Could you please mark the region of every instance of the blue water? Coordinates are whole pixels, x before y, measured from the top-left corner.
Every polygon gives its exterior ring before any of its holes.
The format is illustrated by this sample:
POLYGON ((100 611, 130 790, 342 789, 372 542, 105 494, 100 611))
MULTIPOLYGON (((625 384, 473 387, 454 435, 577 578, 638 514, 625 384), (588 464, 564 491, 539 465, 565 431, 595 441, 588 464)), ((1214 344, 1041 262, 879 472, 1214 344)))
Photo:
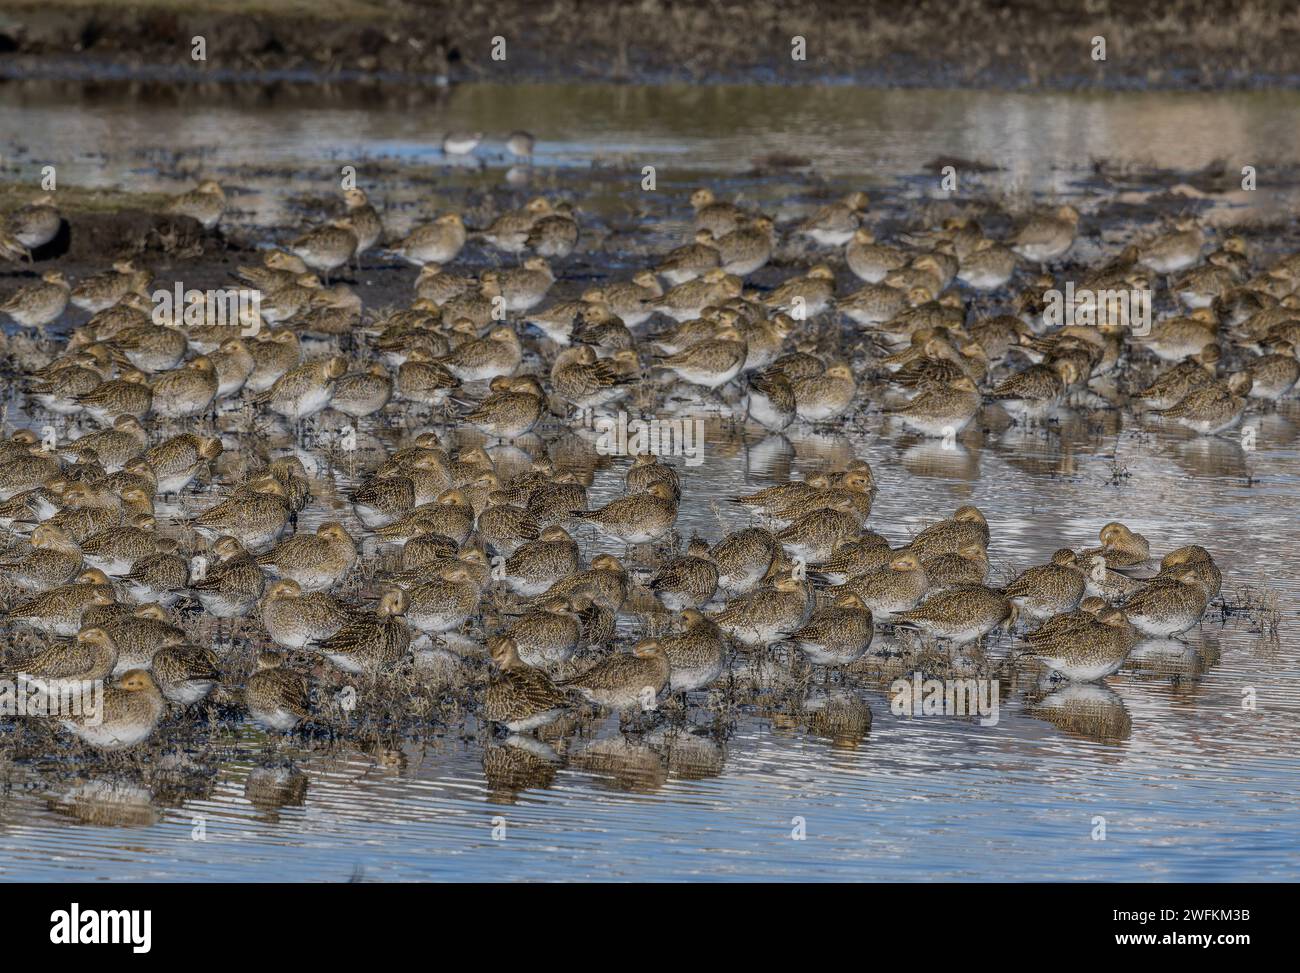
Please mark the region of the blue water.
MULTIPOLYGON (((1300 484, 1300 409, 1294 401, 1257 418, 1257 447, 1248 451, 1231 435, 1200 441, 1106 412, 1098 425, 1070 414, 1049 431, 973 433, 955 452, 901 438, 874 410, 830 436, 803 432, 760 440, 711 423, 704 465, 681 468, 686 499, 677 530, 715 537, 746 522, 741 514, 707 501, 858 456, 871 460, 881 491, 868 525, 897 541, 960 504, 977 503, 990 519, 995 579, 1047 559, 1058 547, 1089 545, 1103 523, 1118 517, 1149 538, 1158 554, 1190 542, 1205 545, 1222 565, 1229 602, 1268 590, 1281 608, 1281 640, 1264 638, 1254 617, 1208 618, 1167 662, 1134 659, 1093 696, 1091 716, 1056 720, 1029 670, 1007 670, 997 726, 957 718, 893 716, 886 686, 864 679, 851 689, 872 708, 872 731, 851 745, 816 736, 767 710, 743 709, 726 739, 693 738, 689 765, 606 720, 561 743, 556 765, 511 788, 484 772, 486 732, 458 726, 378 752, 323 740, 272 747, 248 727, 180 755, 109 758, 79 768, 57 759, 14 761, 0 730, 0 880, 236 880, 605 879, 1232 880, 1298 879, 1300 818, 1300 585, 1294 569, 1300 484), (1242 709, 1243 692, 1254 690, 1256 709, 1242 709)), ((282 173, 256 171, 307 156, 321 171, 359 155, 436 166, 443 129, 485 127, 487 179, 504 175, 492 142, 521 124, 539 132, 538 169, 618 158, 668 160, 668 183, 746 170, 753 155, 796 144, 828 172, 842 174, 860 148, 877 167, 869 178, 916 178, 939 151, 993 161, 1002 146, 1019 161, 988 180, 1012 187, 1023 175, 1041 193, 1079 184, 1090 151, 1178 166, 1200 166, 1221 152, 1228 122, 1254 152, 1296 161, 1295 95, 1047 95, 884 93, 857 130, 849 123, 865 95, 850 89, 811 89, 783 115, 742 92, 737 103, 692 102, 686 94, 636 90, 550 99, 552 115, 527 116, 542 103, 485 86, 459 89, 445 108, 426 116, 328 105, 290 117, 282 107, 224 106, 212 113, 121 103, 91 108, 0 88, 0 132, 29 132, 42 119, 53 149, 0 143, 19 169, 54 152, 72 183, 174 189, 146 158, 150 145, 192 153, 213 171, 236 174, 244 223, 269 222, 290 190, 282 173), (712 135, 699 119, 716 108, 731 127, 712 135), (1134 125, 1152 134, 1134 146, 1134 125), (957 144, 941 134, 961 123, 957 144)), ((599 501, 621 490, 622 461, 599 474, 591 495, 599 501)), ((698 695, 689 718, 703 726, 717 701, 698 695)), ((1214 204, 1242 212, 1257 202, 1238 192, 1214 204)), ((622 552, 583 535, 584 554, 622 552)), ((423 180, 404 190, 411 199, 429 191, 423 180)))

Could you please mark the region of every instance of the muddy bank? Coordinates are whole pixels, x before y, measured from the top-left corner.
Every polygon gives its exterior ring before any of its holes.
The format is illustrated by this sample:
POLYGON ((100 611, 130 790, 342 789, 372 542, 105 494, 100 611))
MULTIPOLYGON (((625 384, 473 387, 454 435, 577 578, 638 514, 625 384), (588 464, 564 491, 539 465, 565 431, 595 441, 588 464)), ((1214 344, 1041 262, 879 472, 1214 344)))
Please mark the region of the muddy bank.
MULTIPOLYGON (((753 168, 720 181, 693 172, 666 176, 654 197, 627 200, 627 173, 618 167, 549 170, 520 185, 510 185, 499 168, 452 170, 377 159, 366 162, 365 171, 372 198, 386 202, 387 237, 396 238, 415 218, 406 205, 394 204, 406 188, 419 186, 420 211, 457 210, 474 231, 541 191, 573 202, 582 214, 583 235, 565 273, 581 285, 626 274, 638 263, 677 244, 689 220, 689 193, 702 181, 776 214, 782 227, 858 185, 853 179, 812 171, 790 172, 755 158, 753 168)), ((0 266, 0 291, 45 269, 60 269, 75 279, 101 269, 110 260, 135 259, 160 273, 177 272, 218 283, 227 267, 271 243, 283 244, 307 227, 343 214, 340 200, 328 194, 301 191, 303 185, 331 185, 332 165, 304 160, 280 165, 247 164, 222 170, 233 207, 219 231, 205 231, 192 218, 162 214, 165 194, 64 186, 57 193, 65 224, 58 237, 33 253, 34 263, 0 266), (241 202, 252 194, 282 195, 284 223, 265 227, 241 202)), ((1090 254, 1114 250, 1172 220, 1199 214, 1223 233, 1242 232, 1267 239, 1266 251, 1300 247, 1300 224, 1280 212, 1276 221, 1221 205, 1233 183, 1220 163, 1192 171, 1119 165, 1096 159, 1090 172, 1080 173, 1068 196, 1084 210, 1080 247, 1090 254)), ((1010 232, 1015 216, 1034 203, 1013 189, 999 189, 997 180, 958 199, 918 199, 912 192, 917 176, 896 175, 880 184, 871 210, 873 227, 881 238, 893 239, 955 215, 975 219, 996 237, 1010 232)), ((399 302, 408 295, 410 267, 376 252, 367 256, 363 287, 384 302, 399 302)), ((826 257, 798 238, 784 241, 770 267, 755 276, 763 286, 777 281, 794 267, 806 267, 826 257)), ((30 185, 0 181, 0 217, 31 199, 30 185)), ((475 237, 460 259, 475 271, 497 265, 500 258, 475 237)), ((1270 170, 1270 185, 1277 191, 1300 191, 1300 165, 1277 165, 1270 170)), ((997 172, 988 162, 961 159, 970 169, 997 172)))
MULTIPOLYGON (((583 236, 565 271, 580 286, 629 274, 632 267, 677 244, 689 221, 689 193, 701 182, 774 213, 783 227, 858 185, 853 178, 810 170, 791 171, 756 157, 750 170, 721 179, 685 172, 665 175, 658 194, 628 200, 626 170, 616 167, 538 171, 526 182, 511 186, 501 168, 449 169, 372 158, 363 166, 371 196, 386 206, 386 238, 397 238, 421 212, 453 210, 462 214, 473 232, 542 191, 573 202, 583 218, 583 236), (420 203, 396 203, 414 185, 420 203)), ((271 243, 282 245, 309 226, 343 214, 341 201, 331 194, 303 190, 303 186, 332 185, 332 164, 303 160, 275 165, 249 163, 222 169, 232 208, 218 231, 206 231, 192 218, 162 214, 166 194, 63 185, 57 192, 64 228, 54 240, 33 253, 34 263, 0 265, 0 291, 45 269, 60 269, 75 279, 100 270, 110 260, 135 259, 154 270, 218 284, 229 267, 271 243), (283 222, 264 226, 243 200, 266 193, 281 196, 283 222)), ((1119 165, 1100 158, 1074 180, 1067 196, 1084 210, 1080 249, 1089 255, 1114 251, 1176 218, 1200 216, 1221 233, 1249 233, 1268 252, 1300 247, 1300 224, 1280 211, 1276 219, 1223 204, 1235 178, 1220 162, 1195 170, 1119 165)), ((996 179, 955 199, 916 198, 916 176, 897 174, 879 183, 870 218, 879 237, 891 240, 955 215, 975 219, 994 236, 1009 234, 1016 215, 1038 202, 996 179)), ((410 268, 392 257, 375 252, 367 255, 362 290, 382 303, 399 303, 408 296, 410 268)), ((826 257, 799 238, 784 240, 770 266, 755 276, 761 287, 826 257)), ((34 192, 29 184, 0 181, 0 216, 30 201, 34 192)), ((1268 174, 1274 192, 1300 193, 1300 165, 1273 165, 1268 174)), ((475 271, 498 265, 499 258, 475 236, 460 259, 475 271)), ((997 168, 979 159, 960 160, 964 168, 998 174, 997 168)), ((925 165, 926 170, 955 160, 943 157, 925 165)))
POLYGON ((412 0, 382 4, 360 0, 272 3, 261 0, 171 0, 118 4, 62 0, 40 3, 0 2, 0 78, 123 78, 169 82, 217 81, 394 83, 428 87, 469 80, 676 80, 763 83, 846 82, 904 86, 1121 89, 1279 86, 1300 80, 1300 9, 1257 0, 1230 5, 1187 0, 1156 6, 1127 1, 1013 0, 1003 3, 933 0, 903 5, 888 0, 810 1, 798 5, 646 2, 633 6, 574 0, 542 4, 529 0, 412 0), (193 37, 204 37, 206 61, 193 59, 193 37), (1094 59, 1096 37, 1105 38, 1105 60, 1094 59), (802 38, 804 59, 796 59, 797 38, 802 38))

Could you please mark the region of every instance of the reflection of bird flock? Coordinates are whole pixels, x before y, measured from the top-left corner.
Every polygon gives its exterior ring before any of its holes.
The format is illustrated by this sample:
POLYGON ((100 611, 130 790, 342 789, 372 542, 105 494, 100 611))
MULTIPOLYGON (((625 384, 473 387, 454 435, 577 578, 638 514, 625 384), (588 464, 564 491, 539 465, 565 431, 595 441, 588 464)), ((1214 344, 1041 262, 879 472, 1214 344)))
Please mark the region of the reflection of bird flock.
MULTIPOLYGON (((870 364, 911 397, 886 411, 921 436, 954 437, 991 401, 1024 423, 1045 420, 1073 394, 1145 355, 1171 364, 1131 401, 1204 434, 1230 427, 1246 409, 1246 396, 1277 400, 1300 376, 1300 254, 1255 274, 1244 240, 1231 236, 1210 252, 1202 228, 1187 223, 1084 271, 1079 292, 1126 288, 1165 293, 1186 310, 1163 317, 1143 341, 1126 341, 1124 320, 1044 330, 1045 265, 1067 254, 1080 219, 1071 206, 1030 218, 1001 242, 966 218, 887 244, 861 225, 868 200, 859 192, 819 209, 793 230, 827 257, 766 292, 746 287, 744 278, 769 264, 780 237, 772 219, 695 191, 693 237, 640 270, 544 305, 580 235, 577 207, 539 197, 474 232, 448 213, 385 242, 382 218, 360 189, 344 192, 345 215, 309 230, 235 275, 262 294, 255 335, 155 318, 149 270, 125 261, 72 285, 56 270, 8 295, 0 308, 16 324, 43 334, 73 306, 87 313, 58 348, 27 354, 24 407, 46 439, 20 428, 0 447, 0 523, 11 536, 9 624, 42 634, 42 646, 3 667, 39 688, 76 680, 109 680, 102 724, 68 718, 65 727, 95 746, 125 746, 147 739, 170 706, 182 714, 209 695, 230 666, 210 647, 193 644, 182 625, 186 610, 253 622, 253 672, 234 695, 263 726, 288 731, 314 715, 306 663, 342 679, 405 668, 479 627, 489 606, 502 621, 476 642, 494 674, 475 702, 484 718, 522 733, 543 726, 581 701, 622 710, 709 687, 725 672, 731 654, 784 643, 818 666, 844 667, 864 656, 882 624, 960 647, 1029 621, 1025 652, 1070 679, 1093 680, 1114 672, 1140 637, 1169 638, 1195 625, 1219 590, 1220 573, 1203 547, 1179 547, 1154 565, 1146 540, 1118 522, 1104 526, 1096 550, 1064 550, 1000 588, 988 585, 990 527, 977 507, 964 507, 898 546, 866 526, 877 484, 864 460, 735 498, 759 523, 717 539, 666 551, 684 495, 674 466, 643 454, 628 463, 623 495, 596 509, 588 503, 591 468, 568 468, 547 455, 557 415, 592 411, 626 398, 695 386, 712 402, 770 430, 841 420, 866 408, 860 367, 818 351, 835 322, 884 351, 870 364), (395 420, 412 435, 400 449, 371 463, 346 515, 300 531, 297 518, 318 505, 307 440, 216 488, 219 494, 179 532, 163 533, 154 503, 202 482, 225 452, 267 456, 266 423, 292 433, 328 408, 362 429, 395 420), (649 590, 675 622, 626 652, 614 646, 617 615, 630 611, 635 587, 624 559, 602 554, 583 564, 583 527, 627 545, 658 544, 649 590), (379 246, 419 269, 410 306, 375 315, 348 284, 327 282, 379 246), (1040 265, 1030 287, 1009 296, 1015 313, 970 318, 967 291, 1005 291, 1022 261, 1040 265), (451 447, 456 425, 471 427, 491 443, 540 436, 528 464, 506 463, 498 446, 451 447), (475 276, 452 266, 471 237, 519 260, 475 276), (374 603, 356 599, 361 543, 382 545, 396 560, 367 586, 374 603), (218 417, 245 408, 257 419, 243 433, 219 432, 218 417), (835 252, 863 286, 838 294, 835 252), (640 333, 657 315, 671 324, 640 333)), ((0 234, 0 256, 30 262, 61 231, 61 216, 48 195, 7 216, 0 234)), ((207 181, 169 203, 167 212, 215 228, 226 206, 221 186, 207 181)), ((464 668, 475 655, 442 653, 464 668)))

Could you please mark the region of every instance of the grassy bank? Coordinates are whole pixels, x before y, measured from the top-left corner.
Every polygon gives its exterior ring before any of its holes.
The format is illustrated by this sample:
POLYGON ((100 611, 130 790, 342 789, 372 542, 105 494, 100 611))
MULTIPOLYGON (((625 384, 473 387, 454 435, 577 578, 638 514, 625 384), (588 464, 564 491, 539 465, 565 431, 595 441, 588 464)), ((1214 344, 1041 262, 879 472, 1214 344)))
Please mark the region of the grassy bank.
POLYGON ((998 4, 961 0, 928 0, 904 5, 888 0, 813 0, 795 5, 764 0, 743 5, 714 2, 613 4, 596 0, 398 0, 389 4, 362 0, 137 0, 119 5, 82 0, 0 2, 0 76, 138 77, 177 80, 311 80, 322 76, 422 83, 474 80, 601 79, 804 83, 841 80, 875 84, 1006 87, 1245 87, 1291 83, 1300 77, 1300 8, 1259 0, 1179 0, 1161 6, 1118 0, 1015 0, 998 4), (207 61, 192 59, 192 38, 205 38, 207 61), (1096 60, 1095 37, 1105 38, 1105 60, 1096 60), (794 58, 796 37, 803 37, 804 60, 794 58))

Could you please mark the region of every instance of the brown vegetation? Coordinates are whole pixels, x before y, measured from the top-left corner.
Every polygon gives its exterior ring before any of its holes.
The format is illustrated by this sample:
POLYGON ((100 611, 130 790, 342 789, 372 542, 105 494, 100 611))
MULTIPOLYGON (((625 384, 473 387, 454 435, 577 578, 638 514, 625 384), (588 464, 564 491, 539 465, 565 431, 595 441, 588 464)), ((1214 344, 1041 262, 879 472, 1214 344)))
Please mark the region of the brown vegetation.
POLYGON ((8 0, 0 4, 0 75, 126 73, 139 77, 241 78, 339 75, 414 81, 494 79, 700 80, 798 83, 837 79, 900 85, 1047 87, 1239 87, 1285 83, 1300 75, 1300 9, 1260 0, 1215 3, 1193 0, 1154 5, 1118 0, 1009 0, 999 4, 968 0, 927 0, 906 4, 883 0, 796 4, 644 1, 633 5, 589 0, 474 0, 395 0, 390 4, 367 0, 286 0, 135 0, 120 5, 84 0, 8 0), (206 38, 207 62, 191 60, 192 37, 206 38), (1106 39, 1106 61, 1093 61, 1093 37, 1106 39), (806 61, 792 59, 792 38, 806 41, 806 61), (506 41, 506 58, 493 60, 493 38, 506 41))

